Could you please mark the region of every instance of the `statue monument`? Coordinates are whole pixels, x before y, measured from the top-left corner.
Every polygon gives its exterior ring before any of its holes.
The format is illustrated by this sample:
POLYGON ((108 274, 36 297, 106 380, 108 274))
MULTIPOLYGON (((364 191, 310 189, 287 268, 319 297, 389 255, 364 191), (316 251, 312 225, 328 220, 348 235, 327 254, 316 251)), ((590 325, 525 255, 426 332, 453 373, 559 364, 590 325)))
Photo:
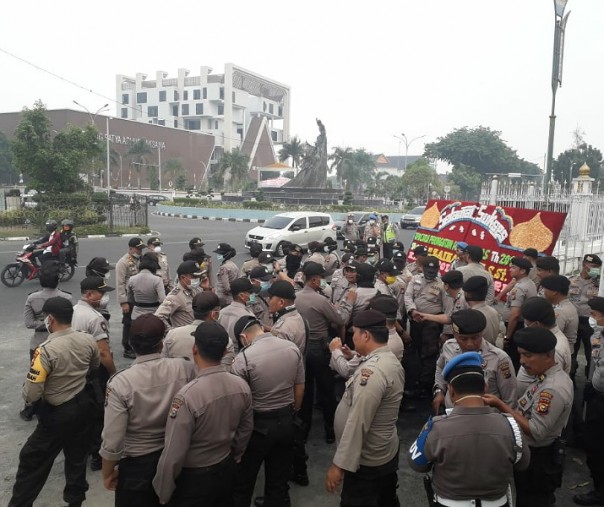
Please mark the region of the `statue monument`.
POLYGON ((325 127, 318 117, 316 121, 319 128, 319 134, 314 145, 306 143, 306 148, 302 163, 302 167, 299 173, 289 182, 284 186, 289 187, 326 188, 328 165, 327 143, 325 127))

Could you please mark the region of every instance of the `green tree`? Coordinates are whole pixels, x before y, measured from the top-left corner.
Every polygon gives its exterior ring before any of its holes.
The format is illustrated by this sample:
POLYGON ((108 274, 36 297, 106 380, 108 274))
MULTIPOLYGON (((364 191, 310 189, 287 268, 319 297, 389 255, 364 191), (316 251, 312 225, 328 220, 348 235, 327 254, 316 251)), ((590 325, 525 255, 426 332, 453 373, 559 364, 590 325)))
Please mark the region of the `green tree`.
POLYGON ((148 155, 152 153, 151 149, 147 143, 146 139, 141 138, 132 145, 128 151, 126 155, 127 156, 131 157, 131 165, 133 165, 137 174, 137 185, 140 190, 141 187, 141 167, 147 166, 148 162, 148 155))
POLYGON ((284 142, 279 152, 279 161, 283 162, 290 158, 292 159, 292 167, 295 168, 299 167, 301 161, 304 155, 305 149, 304 145, 298 137, 294 136, 289 142, 284 142))
MULTIPOLYGON (((163 173, 173 184, 178 190, 181 187, 176 183, 179 181, 179 177, 185 175, 185 170, 180 159, 170 159, 164 164, 163 168, 163 173)), ((184 186, 186 186, 186 176, 184 179, 185 183, 184 186)))
POLYGON ((345 188, 354 192, 359 192, 367 186, 373 179, 375 171, 375 163, 374 156, 363 148, 354 150, 350 156, 349 162, 345 163, 342 169, 342 177, 345 182, 345 188))
POLYGON ((11 150, 10 144, 4 133, 0 131, 0 183, 11 185, 17 184, 19 179, 19 174, 13 164, 13 156, 11 150))
POLYGON ((420 158, 407 166, 407 168, 401 179, 401 183, 407 198, 407 199, 421 203, 425 203, 432 192, 442 193, 442 183, 436 171, 430 165, 426 159, 420 158))
POLYGON ((336 178, 339 186, 343 188, 343 183, 345 168, 350 166, 352 160, 353 150, 349 147, 343 148, 339 147, 335 147, 332 153, 329 157, 330 163, 331 161, 329 168, 336 171, 336 178))
POLYGON ((482 180, 480 174, 463 165, 458 166, 454 166, 449 177, 453 183, 459 187, 460 191, 461 197, 465 199, 472 199, 478 196, 480 192, 481 182, 482 180))
POLYGON ((604 179, 603 162, 602 152, 598 149, 583 142, 581 144, 565 151, 558 156, 552 163, 552 172, 553 178, 559 182, 569 181, 570 174, 572 170, 572 179, 578 176, 579 169, 585 162, 590 168, 590 176, 599 180, 604 179))
POLYGON ((249 157, 248 155, 242 153, 238 147, 229 152, 224 154, 220 162, 221 171, 223 180, 226 172, 228 170, 230 174, 230 187, 233 191, 241 189, 248 177, 249 157))
POLYGON ((51 135, 51 124, 44 105, 41 101, 37 101, 32 109, 25 108, 12 144, 13 160, 16 169, 28 177, 28 186, 40 192, 59 193, 70 193, 85 189, 86 185, 80 176, 90 164, 91 160, 97 157, 101 150, 98 141, 98 132, 92 124, 84 128, 73 126, 64 129, 53 137, 51 135))

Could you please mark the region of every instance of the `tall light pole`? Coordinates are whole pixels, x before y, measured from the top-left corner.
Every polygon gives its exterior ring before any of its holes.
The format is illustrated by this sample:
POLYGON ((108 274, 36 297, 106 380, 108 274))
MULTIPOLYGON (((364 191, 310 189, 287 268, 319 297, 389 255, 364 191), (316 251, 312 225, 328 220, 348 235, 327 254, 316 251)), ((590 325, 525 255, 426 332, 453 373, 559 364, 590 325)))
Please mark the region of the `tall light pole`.
POLYGON ((552 170, 555 123, 556 118, 555 113, 555 109, 556 93, 562 82, 563 58, 565 34, 565 29, 570 11, 564 16, 564 11, 568 0, 554 0, 555 18, 554 44, 553 51, 552 74, 551 82, 552 94, 551 112, 550 115, 546 172, 543 187, 544 195, 547 195, 548 189, 550 183, 552 170))
POLYGON ((426 135, 416 136, 418 137, 412 138, 409 142, 406 135, 402 132, 400 136, 394 135, 395 138, 400 139, 398 140, 404 142, 405 146, 404 172, 405 171, 406 171, 408 159, 408 151, 410 146, 417 140, 426 137, 426 135))

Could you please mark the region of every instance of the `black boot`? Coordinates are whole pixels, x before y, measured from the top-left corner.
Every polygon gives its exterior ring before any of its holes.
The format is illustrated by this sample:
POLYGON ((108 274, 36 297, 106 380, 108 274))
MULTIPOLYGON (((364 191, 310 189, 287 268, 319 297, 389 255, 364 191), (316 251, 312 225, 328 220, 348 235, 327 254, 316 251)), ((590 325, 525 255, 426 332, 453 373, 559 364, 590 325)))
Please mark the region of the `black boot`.
POLYGON ((590 506, 604 506, 604 495, 592 490, 588 493, 575 495, 573 498, 574 503, 579 505, 590 506))
POLYGON ((26 404, 23 409, 19 412, 19 415, 21 419, 28 422, 32 421, 33 417, 35 413, 35 405, 28 405, 26 404))

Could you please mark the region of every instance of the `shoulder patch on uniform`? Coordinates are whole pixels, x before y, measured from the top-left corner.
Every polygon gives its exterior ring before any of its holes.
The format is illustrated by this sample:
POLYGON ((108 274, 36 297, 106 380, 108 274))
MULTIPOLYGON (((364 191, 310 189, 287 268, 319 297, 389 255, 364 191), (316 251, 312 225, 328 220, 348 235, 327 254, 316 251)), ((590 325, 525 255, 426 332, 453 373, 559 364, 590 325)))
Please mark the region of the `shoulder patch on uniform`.
POLYGON ((105 395, 104 406, 107 407, 108 405, 108 400, 109 396, 112 391, 111 387, 107 386, 105 391, 105 395))
POLYGON ((167 297, 166 297, 162 303, 163 306, 171 306, 172 302, 172 300, 167 297))
POLYGON ((172 402, 171 407, 169 413, 169 417, 172 418, 176 418, 178 412, 184 402, 181 398, 174 398, 172 402))
POLYGON ((367 369, 368 368, 365 368, 361 369, 361 374, 360 385, 363 386, 367 385, 368 380, 373 373, 374 373, 373 370, 367 369))
POLYGON ((499 363, 499 367, 498 368, 502 375, 504 379, 508 379, 511 378, 511 374, 510 365, 508 361, 503 361, 499 363))
POLYGON ((539 395, 539 399, 537 403, 537 413, 544 415, 548 414, 551 402, 553 398, 553 394, 548 391, 542 391, 539 395))

